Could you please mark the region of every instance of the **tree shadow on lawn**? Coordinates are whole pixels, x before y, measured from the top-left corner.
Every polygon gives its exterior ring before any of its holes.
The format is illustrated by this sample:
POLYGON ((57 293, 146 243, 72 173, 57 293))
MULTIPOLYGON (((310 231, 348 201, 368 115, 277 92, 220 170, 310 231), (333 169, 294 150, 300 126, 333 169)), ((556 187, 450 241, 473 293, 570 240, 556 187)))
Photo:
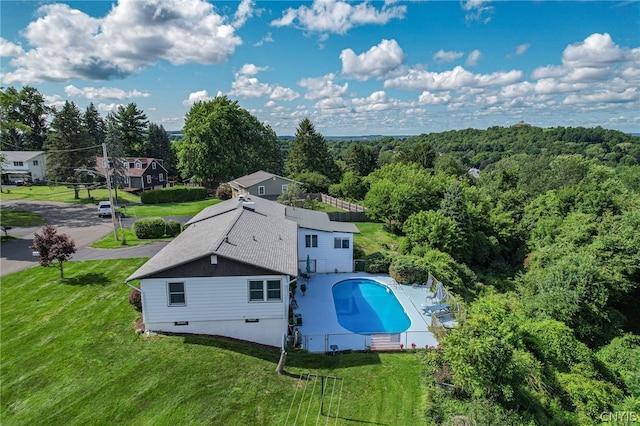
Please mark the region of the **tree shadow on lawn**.
MULTIPOLYGON (((345 351, 334 354, 310 353, 305 351, 294 349, 287 352, 286 367, 314 369, 323 368, 327 369, 355 367, 369 365, 382 364, 378 354, 374 352, 345 351)), ((182 336, 185 344, 195 344, 214 347, 250 356, 274 363, 274 369, 280 358, 280 349, 272 347, 222 336, 164 333, 177 336, 182 336)), ((285 372, 285 374, 298 378, 298 374, 290 374, 285 372)))
POLYGON ((61 283, 67 285, 99 285, 103 286, 110 283, 108 277, 101 273, 86 273, 79 275, 70 277, 66 277, 61 279, 61 283))

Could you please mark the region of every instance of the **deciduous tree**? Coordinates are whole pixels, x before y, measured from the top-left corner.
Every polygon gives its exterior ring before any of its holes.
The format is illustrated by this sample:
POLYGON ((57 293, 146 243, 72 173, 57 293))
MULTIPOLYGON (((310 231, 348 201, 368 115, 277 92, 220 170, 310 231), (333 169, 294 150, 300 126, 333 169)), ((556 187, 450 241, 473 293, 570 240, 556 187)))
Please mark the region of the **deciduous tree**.
POLYGON ((67 234, 58 234, 56 228, 50 225, 45 225, 42 229, 41 233, 35 233, 32 247, 31 248, 39 253, 39 264, 45 267, 57 262, 60 272, 60 278, 64 278, 63 263, 71 258, 72 254, 76 252, 75 243, 67 234))

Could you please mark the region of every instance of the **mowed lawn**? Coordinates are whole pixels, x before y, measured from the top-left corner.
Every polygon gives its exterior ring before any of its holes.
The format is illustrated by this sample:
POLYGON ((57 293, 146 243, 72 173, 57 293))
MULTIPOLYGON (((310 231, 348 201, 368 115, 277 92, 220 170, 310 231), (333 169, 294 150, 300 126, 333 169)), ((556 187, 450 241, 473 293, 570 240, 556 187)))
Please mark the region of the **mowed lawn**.
MULTIPOLYGON (((0 289, 1 348, 0 369, 1 380, 0 425, 64 424, 69 425, 131 424, 140 425, 172 424, 259 425, 284 425, 296 388, 301 393, 297 378, 303 372, 336 376, 344 379, 338 419, 330 418, 328 424, 353 425, 365 424, 400 425, 424 424, 421 353, 352 353, 333 356, 292 351, 287 358, 286 375, 280 376, 274 372, 280 355, 278 350, 222 339, 195 337, 137 335, 132 328, 139 314, 126 301, 131 289, 123 284, 125 278, 143 263, 144 258, 65 263, 65 279, 60 281, 57 268, 38 267, 3 277, 0 289)), ((306 425, 315 424, 318 405, 314 399, 306 425)), ((320 416, 319 424, 326 424, 328 418, 320 416)), ((295 403, 289 425, 298 407, 295 403)), ((305 424, 299 417, 297 425, 305 424)))

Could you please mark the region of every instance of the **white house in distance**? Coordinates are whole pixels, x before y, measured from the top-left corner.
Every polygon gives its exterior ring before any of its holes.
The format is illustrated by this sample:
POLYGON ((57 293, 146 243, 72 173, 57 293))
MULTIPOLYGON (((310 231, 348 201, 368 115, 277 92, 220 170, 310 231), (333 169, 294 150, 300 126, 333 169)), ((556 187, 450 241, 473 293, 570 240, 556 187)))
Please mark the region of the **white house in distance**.
POLYGON ((46 158, 47 154, 43 151, 0 151, 5 160, 2 164, 2 184, 14 184, 18 182, 29 181, 44 181, 46 177, 46 158))
POLYGON ((353 233, 360 231, 352 224, 330 222, 326 213, 290 207, 258 197, 238 197, 206 208, 187 223, 187 228, 175 239, 129 277, 126 281, 140 280, 144 324, 147 331, 218 335, 283 348, 289 329, 289 285, 306 266, 307 254, 317 270, 320 264, 325 271, 352 272, 353 233), (304 247, 309 234, 312 247, 304 247), (335 238, 340 238, 340 248, 335 248, 335 238), (314 217, 322 226, 311 225, 314 217))

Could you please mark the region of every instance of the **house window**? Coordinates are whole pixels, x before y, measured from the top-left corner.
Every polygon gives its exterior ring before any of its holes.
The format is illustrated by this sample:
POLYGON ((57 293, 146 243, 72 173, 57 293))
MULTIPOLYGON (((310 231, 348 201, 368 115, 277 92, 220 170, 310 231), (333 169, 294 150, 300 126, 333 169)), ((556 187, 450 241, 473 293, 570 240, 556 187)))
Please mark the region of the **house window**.
POLYGON ((249 280, 249 302, 281 301, 281 284, 280 280, 249 280))
POLYGON ((152 162, 152 169, 155 170, 156 170, 156 163, 154 162, 152 162))
POLYGON ((21 161, 14 161, 13 163, 15 167, 23 167, 23 162, 21 161))
POLYGON ((185 282, 168 282, 168 294, 169 306, 186 306, 185 287, 185 282))
POLYGON ((265 191, 265 186, 259 186, 258 189, 258 195, 265 195, 266 189, 265 191))
POLYGON ((39 164, 38 160, 33 160, 33 166, 38 166, 39 164))
POLYGON ((159 177, 159 181, 162 182, 164 181, 164 176, 161 172, 158 177, 159 177))
POLYGON ((339 249, 348 249, 350 246, 349 238, 343 237, 337 237, 339 238, 334 238, 334 248, 339 249))
POLYGON ((152 183, 152 177, 151 175, 147 175, 147 183, 150 184, 152 183))
POLYGON ((130 183, 130 178, 128 177, 126 177, 125 180, 126 185, 128 186, 132 185, 130 183))
POLYGON ((137 169, 141 169, 142 167, 142 163, 140 161, 136 161, 135 164, 135 168, 137 169))
POLYGON ((314 247, 318 247, 318 236, 316 235, 305 235, 305 247, 307 248, 314 247))
POLYGON ((288 189, 288 184, 283 184, 282 187, 282 192, 286 192, 288 189))

